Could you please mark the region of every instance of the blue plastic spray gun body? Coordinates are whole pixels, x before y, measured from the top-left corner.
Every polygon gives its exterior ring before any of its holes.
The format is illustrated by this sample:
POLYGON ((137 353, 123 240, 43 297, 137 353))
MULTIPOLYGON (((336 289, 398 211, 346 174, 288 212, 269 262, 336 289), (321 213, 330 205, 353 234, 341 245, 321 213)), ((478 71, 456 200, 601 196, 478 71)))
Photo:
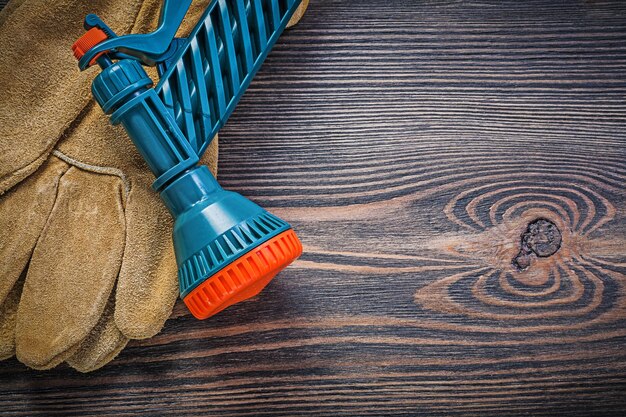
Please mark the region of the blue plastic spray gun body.
POLYGON ((173 38, 191 2, 164 0, 158 29, 151 34, 118 36, 95 15, 88 15, 85 20, 86 33, 72 48, 82 70, 96 63, 103 69, 92 83, 93 95, 113 124, 121 124, 156 177, 153 186, 175 219, 173 237, 177 261, 181 296, 193 314, 199 318, 206 318, 237 302, 255 295, 281 270, 301 254, 302 247, 290 225, 238 194, 223 190, 206 167, 198 165, 199 158, 229 116, 299 4, 299 0, 213 0, 189 36, 183 39, 173 38), (141 64, 157 65, 161 80, 155 88, 141 64))

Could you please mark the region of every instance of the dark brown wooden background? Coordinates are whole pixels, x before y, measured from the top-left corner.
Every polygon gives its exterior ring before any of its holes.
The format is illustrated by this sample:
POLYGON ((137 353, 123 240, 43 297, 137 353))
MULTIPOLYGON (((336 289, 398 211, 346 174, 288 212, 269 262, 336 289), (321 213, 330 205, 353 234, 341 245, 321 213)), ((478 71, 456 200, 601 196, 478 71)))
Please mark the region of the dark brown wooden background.
POLYGON ((305 254, 258 297, 203 323, 192 319, 180 304, 159 337, 129 345, 116 360, 98 372, 85 376, 65 367, 49 372, 30 371, 14 360, 0 363, 0 415, 137 415, 338 415, 625 415, 626 407, 626 3, 589 1, 459 2, 381 0, 351 1, 314 0, 300 25, 283 36, 221 135, 220 179, 225 187, 244 193, 294 224, 305 246, 305 254), (555 222, 563 236, 562 248, 550 258, 535 259, 526 272, 517 272, 511 265, 528 222, 543 217, 555 222))

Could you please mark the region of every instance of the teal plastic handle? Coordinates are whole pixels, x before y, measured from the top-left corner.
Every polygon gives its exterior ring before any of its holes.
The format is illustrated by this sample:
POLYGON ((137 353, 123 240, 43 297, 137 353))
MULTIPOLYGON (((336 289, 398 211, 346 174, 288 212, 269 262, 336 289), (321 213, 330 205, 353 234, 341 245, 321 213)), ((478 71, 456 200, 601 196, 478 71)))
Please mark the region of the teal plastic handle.
POLYGON ((107 25, 95 15, 88 15, 85 19, 85 28, 99 27, 105 31, 110 38, 90 49, 79 61, 79 68, 84 71, 95 56, 104 51, 117 51, 136 58, 146 65, 153 65, 163 60, 188 9, 191 4, 192 0, 164 0, 161 9, 158 26, 154 32, 146 34, 130 34, 117 37, 107 25))
POLYGON ((302 0, 214 0, 207 9, 192 32, 179 47, 175 55, 162 70, 161 79, 155 89, 189 142, 199 155, 203 154, 212 139, 227 120, 302 0))
POLYGON ((119 58, 134 59, 145 65, 157 65, 161 78, 155 90, 182 133, 197 155, 202 155, 214 137, 227 120, 302 0, 213 0, 187 38, 175 40, 174 36, 190 4, 190 0, 185 0, 181 3, 165 0, 163 6, 159 28, 154 33, 117 36, 96 16, 92 15, 86 21, 86 27, 98 26, 115 37, 104 41, 90 49, 79 61, 79 67, 84 70, 97 54, 106 51, 109 58, 114 59, 119 58))

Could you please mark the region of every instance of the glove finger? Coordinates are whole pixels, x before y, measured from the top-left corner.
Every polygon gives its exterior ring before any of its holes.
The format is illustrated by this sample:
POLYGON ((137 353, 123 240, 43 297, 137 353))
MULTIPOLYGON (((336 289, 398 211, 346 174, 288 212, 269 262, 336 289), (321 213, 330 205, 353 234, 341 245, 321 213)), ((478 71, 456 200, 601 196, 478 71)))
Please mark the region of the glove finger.
POLYGON ((25 272, 13 287, 0 307, 0 361, 11 357, 15 355, 15 326, 17 310, 25 277, 25 272))
POLYGON ((309 0, 302 0, 301 4, 298 7, 287 24, 285 28, 289 28, 295 25, 300 21, 304 14, 308 6, 309 2, 309 0))
POLYGON ((103 312, 119 271, 124 245, 125 228, 122 201, 122 184, 119 177, 95 174, 72 166, 60 179, 57 199, 32 256, 18 309, 16 325, 16 352, 18 359, 27 365, 36 368, 50 368, 70 356, 67 350, 74 350, 95 326, 103 312))
POLYGON ((83 342, 81 342, 80 347, 73 356, 67 359, 67 363, 73 368, 84 373, 98 369, 106 364, 115 358, 127 344, 128 340, 119 330, 115 324, 114 317, 114 296, 112 295, 107 303, 105 310, 98 323, 83 342))
POLYGON ((170 313, 177 296, 176 266, 171 236, 172 220, 169 214, 154 192, 146 186, 133 186, 126 202, 126 213, 127 227, 126 244, 116 292, 115 322, 122 333, 128 338, 139 339, 150 337, 159 332, 170 313))
POLYGON ((0 228, 3 234, 0 240, 0 302, 4 299, 26 267, 36 243, 53 207, 56 197, 60 178, 69 169, 69 165, 56 158, 51 158, 45 165, 32 176, 18 186, 12 189, 0 198, 0 228))
MULTIPOLYGON (((132 187, 126 204, 127 237, 124 257, 117 286, 115 316, 116 324, 125 336, 134 339, 141 339, 151 337, 160 331, 171 312, 178 295, 177 269, 171 236, 172 228, 172 218, 156 194, 146 185, 132 187)), ((215 175, 217 168, 218 140, 216 136, 202 158, 200 163, 207 163, 215 175)))

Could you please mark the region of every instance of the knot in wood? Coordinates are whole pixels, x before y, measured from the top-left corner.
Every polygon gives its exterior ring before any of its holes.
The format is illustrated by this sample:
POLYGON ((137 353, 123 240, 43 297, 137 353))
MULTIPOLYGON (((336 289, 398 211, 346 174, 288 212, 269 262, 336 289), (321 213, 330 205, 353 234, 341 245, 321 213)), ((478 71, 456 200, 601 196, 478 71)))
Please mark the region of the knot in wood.
POLYGON ((541 218, 535 220, 529 224, 525 232, 522 234, 520 251, 513 261, 514 266, 521 270, 526 269, 530 264, 533 256, 542 257, 549 257, 558 251, 561 245, 562 237, 561 233, 557 226, 552 222, 546 219, 541 218))

